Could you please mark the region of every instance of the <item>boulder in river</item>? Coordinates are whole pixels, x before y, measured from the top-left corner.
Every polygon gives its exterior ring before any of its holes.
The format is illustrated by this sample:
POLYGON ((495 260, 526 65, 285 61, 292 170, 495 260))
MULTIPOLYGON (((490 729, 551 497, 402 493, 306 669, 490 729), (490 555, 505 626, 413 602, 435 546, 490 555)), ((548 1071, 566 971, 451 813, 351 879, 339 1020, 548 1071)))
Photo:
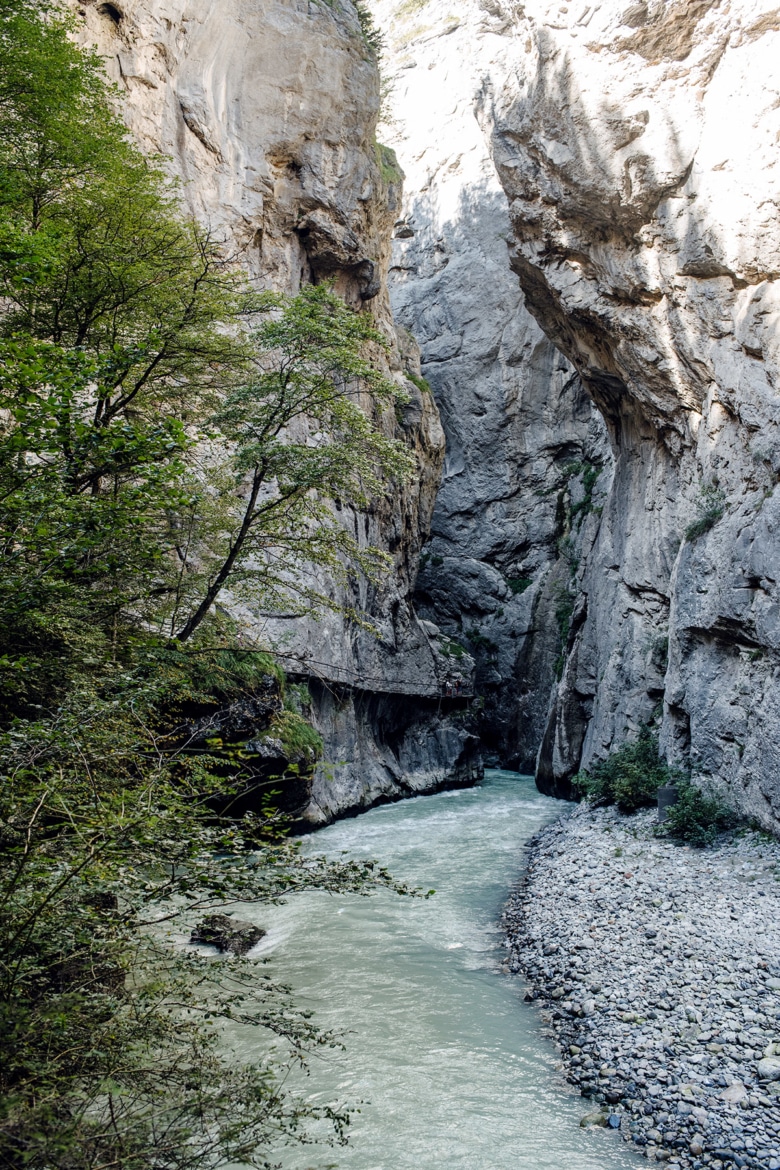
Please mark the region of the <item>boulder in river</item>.
POLYGON ((594 1111, 583 1116, 580 1122, 581 1128, 589 1128, 595 1126, 606 1127, 608 1123, 608 1115, 600 1111, 594 1111))
POLYGON ((194 928, 189 942, 203 944, 216 947, 221 953, 230 953, 236 955, 244 955, 265 936, 266 931, 249 922, 235 919, 223 914, 215 914, 207 917, 194 928))

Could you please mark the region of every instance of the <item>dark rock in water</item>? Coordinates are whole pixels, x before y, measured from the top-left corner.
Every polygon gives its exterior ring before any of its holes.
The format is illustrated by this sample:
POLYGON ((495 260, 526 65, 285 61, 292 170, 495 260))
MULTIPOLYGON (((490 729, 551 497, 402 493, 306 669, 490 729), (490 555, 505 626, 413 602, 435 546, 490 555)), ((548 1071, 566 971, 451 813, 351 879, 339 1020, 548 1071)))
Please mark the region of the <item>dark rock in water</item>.
POLYGON ((607 1126, 608 1122, 608 1116, 600 1110, 596 1110, 587 1114, 581 1119, 580 1124, 581 1128, 589 1128, 594 1126, 601 1127, 607 1126))
POLYGON ((119 908, 119 904, 117 896, 111 892, 103 891, 96 891, 89 898, 89 903, 97 910, 103 913, 110 913, 117 912, 119 908))
POLYGON ((190 942, 213 946, 223 953, 230 953, 236 955, 244 955, 265 936, 266 931, 248 922, 234 919, 226 915, 215 914, 207 917, 193 929, 190 942))

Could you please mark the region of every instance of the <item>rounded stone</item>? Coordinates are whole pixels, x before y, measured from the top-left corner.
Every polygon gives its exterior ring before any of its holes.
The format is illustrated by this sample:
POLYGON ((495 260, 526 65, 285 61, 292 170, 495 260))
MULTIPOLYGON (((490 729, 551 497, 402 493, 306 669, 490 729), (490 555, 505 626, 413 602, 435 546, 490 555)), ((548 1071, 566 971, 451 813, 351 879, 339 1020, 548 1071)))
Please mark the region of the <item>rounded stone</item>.
POLYGON ((775 1081, 780 1079, 780 1057, 776 1056, 767 1056, 758 1062, 757 1071, 759 1078, 766 1081, 775 1081))

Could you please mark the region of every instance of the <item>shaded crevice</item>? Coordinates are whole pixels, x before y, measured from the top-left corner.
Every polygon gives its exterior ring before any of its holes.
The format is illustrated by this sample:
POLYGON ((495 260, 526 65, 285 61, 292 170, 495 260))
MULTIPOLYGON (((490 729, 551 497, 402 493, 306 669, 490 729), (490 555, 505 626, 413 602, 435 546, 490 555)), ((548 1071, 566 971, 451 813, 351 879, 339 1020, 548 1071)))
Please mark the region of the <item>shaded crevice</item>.
POLYGON ((108 3, 103 3, 98 8, 98 12, 107 17, 117 26, 119 26, 123 19, 123 14, 114 4, 108 3))
POLYGON ((300 824, 314 828, 332 818, 354 815, 376 805, 415 795, 475 785, 484 775, 479 740, 470 728, 468 697, 413 696, 364 690, 300 675, 311 693, 311 707, 307 714, 315 728, 328 731, 332 755, 319 768, 310 789, 310 803, 300 824))

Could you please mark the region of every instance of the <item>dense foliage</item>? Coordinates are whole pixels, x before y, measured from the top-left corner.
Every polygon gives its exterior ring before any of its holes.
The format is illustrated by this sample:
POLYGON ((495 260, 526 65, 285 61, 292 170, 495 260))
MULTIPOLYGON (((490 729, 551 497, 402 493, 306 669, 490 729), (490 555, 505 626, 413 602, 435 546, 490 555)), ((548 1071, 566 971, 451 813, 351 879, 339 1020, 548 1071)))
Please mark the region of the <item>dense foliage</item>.
POLYGON ((592 767, 589 772, 581 772, 574 778, 573 785, 575 792, 597 804, 616 804, 621 811, 630 814, 641 808, 655 805, 659 788, 668 786, 677 789, 677 800, 666 808, 666 820, 655 829, 659 835, 702 848, 714 843, 718 835, 739 823, 736 814, 717 797, 705 795, 681 769, 671 767, 659 757, 658 740, 647 727, 635 742, 626 744, 592 767))
POLYGON ((716 796, 708 796, 688 780, 684 778, 676 781, 678 793, 676 802, 668 808, 663 827, 664 834, 680 842, 703 848, 714 843, 720 834, 735 827, 738 822, 737 815, 716 796))
POLYGON ((597 803, 616 804, 622 812, 631 813, 656 803, 658 788, 676 782, 676 774, 659 756, 657 739, 646 727, 635 742, 626 744, 592 766, 591 771, 578 773, 573 782, 575 791, 597 803))
POLYGON ((235 901, 268 903, 298 889, 365 890, 393 882, 378 867, 305 858, 286 837, 269 791, 241 820, 222 816, 245 781, 247 752, 192 734, 193 711, 269 694, 275 732, 295 749, 315 756, 321 745, 299 714, 282 706, 283 675, 214 608, 223 589, 234 586, 261 612, 305 612, 334 602, 317 591, 309 567, 324 566, 334 582, 381 570, 383 558, 337 525, 328 499, 364 506, 409 468, 408 454, 392 438, 394 387, 377 373, 368 356, 384 344, 366 316, 353 313, 328 288, 309 288, 293 299, 254 293, 208 235, 183 216, 164 173, 129 143, 98 60, 69 40, 71 20, 54 6, 25 0, 0 0, 0 756, 0 1164, 11 1167, 78 1169, 266 1165, 273 1149, 323 1120, 338 1139, 348 1119, 342 1110, 301 1106, 284 1087, 287 1069, 313 1045, 329 1043, 260 965, 200 956, 176 944, 203 912, 235 901), (240 1064, 221 1035, 229 1019, 283 1040, 283 1049, 251 1066, 240 1064))

